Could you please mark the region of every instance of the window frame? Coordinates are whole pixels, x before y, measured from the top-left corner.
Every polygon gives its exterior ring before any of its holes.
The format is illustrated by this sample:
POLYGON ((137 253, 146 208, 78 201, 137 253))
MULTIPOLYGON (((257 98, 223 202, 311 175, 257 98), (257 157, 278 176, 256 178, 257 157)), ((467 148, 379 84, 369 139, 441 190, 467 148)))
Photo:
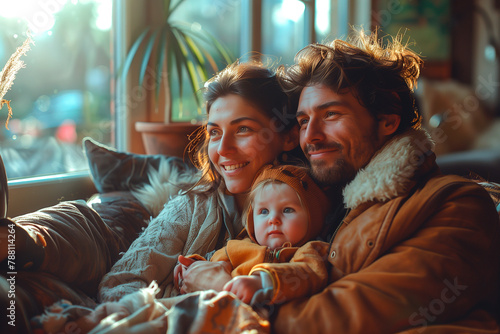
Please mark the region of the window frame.
POLYGON ((54 205, 61 201, 72 200, 86 200, 97 192, 92 180, 88 171, 76 172, 37 177, 8 181, 8 204, 7 217, 13 217, 38 210, 42 208, 54 205))
MULTIPOLYGON (((88 199, 91 195, 97 193, 88 171, 68 173, 19 179, 8 181, 9 200, 8 205, 8 215, 12 217, 58 203, 63 200, 88 199)), ((135 121, 147 119, 148 115, 147 111, 152 102, 152 97, 145 103, 127 103, 127 97, 137 79, 133 74, 138 72, 132 68, 125 85, 121 85, 115 80, 111 80, 112 90, 112 113, 114 120, 114 137, 111 143, 120 151, 126 151, 140 154, 144 152, 141 135, 133 130, 135 121)), ((114 66, 123 62, 126 52, 131 46, 135 37, 147 24, 151 24, 151 17, 158 13, 154 4, 160 3, 156 0, 113 0, 112 59, 114 66)), ((260 23, 262 18, 262 0, 242 0, 241 8, 244 19, 242 23, 241 50, 241 54, 247 54, 251 51, 262 52, 262 31, 260 23)), ((370 0, 331 0, 333 9, 334 3, 342 3, 343 13, 335 13, 332 9, 331 18, 332 24, 343 25, 336 27, 337 31, 348 31, 348 21, 357 26, 362 25, 366 28, 370 27, 370 0), (337 21, 340 16, 349 18, 343 23, 337 21)), ((308 8, 306 20, 308 27, 308 43, 314 42, 315 36, 315 8, 316 0, 306 0, 305 4, 308 8)), ((117 69, 111 68, 113 79, 117 69)))

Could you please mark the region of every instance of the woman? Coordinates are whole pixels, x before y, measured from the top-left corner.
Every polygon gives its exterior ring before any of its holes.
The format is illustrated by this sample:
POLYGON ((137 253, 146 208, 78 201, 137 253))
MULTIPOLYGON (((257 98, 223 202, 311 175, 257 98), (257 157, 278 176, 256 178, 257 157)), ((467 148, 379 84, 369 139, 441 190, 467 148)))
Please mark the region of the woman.
POLYGON ((200 181, 183 194, 171 200, 123 256, 103 279, 100 285, 99 297, 101 301, 114 301, 125 295, 146 287, 155 279, 161 289, 157 297, 167 297, 177 294, 173 286, 173 272, 179 254, 207 254, 224 246, 227 240, 235 238, 243 228, 240 218, 246 196, 259 169, 266 164, 274 162, 283 152, 293 150, 298 145, 298 135, 294 115, 287 115, 287 97, 282 91, 272 71, 262 65, 237 62, 229 66, 207 82, 205 91, 208 119, 205 132, 192 145, 191 158, 200 170, 200 181))

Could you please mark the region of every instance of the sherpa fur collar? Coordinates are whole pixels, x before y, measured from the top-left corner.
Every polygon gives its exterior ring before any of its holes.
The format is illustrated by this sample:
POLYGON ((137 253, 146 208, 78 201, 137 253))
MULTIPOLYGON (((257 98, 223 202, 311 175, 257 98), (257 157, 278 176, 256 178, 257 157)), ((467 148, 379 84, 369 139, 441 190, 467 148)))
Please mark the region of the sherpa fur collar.
POLYGON ((346 208, 353 209, 363 203, 370 201, 377 201, 384 202, 403 194, 407 191, 410 182, 416 171, 421 165, 427 151, 434 149, 434 144, 429 135, 425 130, 413 130, 413 129, 393 138, 383 146, 379 152, 375 155, 365 168, 361 169, 350 183, 343 190, 344 201, 346 208))

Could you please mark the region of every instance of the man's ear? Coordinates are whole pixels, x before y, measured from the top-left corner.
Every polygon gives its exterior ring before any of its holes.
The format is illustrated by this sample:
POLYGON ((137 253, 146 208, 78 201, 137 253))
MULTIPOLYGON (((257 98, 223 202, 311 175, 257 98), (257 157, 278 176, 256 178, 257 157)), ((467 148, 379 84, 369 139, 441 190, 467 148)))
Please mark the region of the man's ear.
POLYGON ((299 129, 298 125, 296 125, 286 133, 284 137, 284 143, 283 150, 285 151, 289 151, 295 148, 299 145, 299 129))
POLYGON ((378 116, 378 123, 379 135, 384 136, 389 136, 395 133, 398 128, 400 124, 401 118, 399 115, 395 114, 382 114, 378 116))

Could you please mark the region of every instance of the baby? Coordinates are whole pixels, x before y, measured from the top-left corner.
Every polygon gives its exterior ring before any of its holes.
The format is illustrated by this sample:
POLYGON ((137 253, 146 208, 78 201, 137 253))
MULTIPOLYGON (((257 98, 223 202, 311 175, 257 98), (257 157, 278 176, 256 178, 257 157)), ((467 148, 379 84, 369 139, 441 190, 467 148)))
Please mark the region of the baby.
MULTIPOLYGON (((215 252, 210 261, 223 261, 230 272, 232 279, 225 283, 223 290, 232 292, 244 302, 252 304, 266 302, 271 304, 313 294, 320 291, 326 285, 328 274, 326 256, 329 244, 318 241, 312 241, 321 231, 330 204, 327 197, 309 175, 307 168, 285 165, 280 166, 265 166, 255 180, 249 196, 243 218, 248 236, 240 240, 230 240, 226 247, 215 252)), ((185 257, 181 255, 174 271, 174 280, 181 293, 187 292, 183 286, 183 276, 195 260, 205 260, 200 255, 185 257)), ((214 288, 220 286, 220 282, 214 282, 214 288)))

